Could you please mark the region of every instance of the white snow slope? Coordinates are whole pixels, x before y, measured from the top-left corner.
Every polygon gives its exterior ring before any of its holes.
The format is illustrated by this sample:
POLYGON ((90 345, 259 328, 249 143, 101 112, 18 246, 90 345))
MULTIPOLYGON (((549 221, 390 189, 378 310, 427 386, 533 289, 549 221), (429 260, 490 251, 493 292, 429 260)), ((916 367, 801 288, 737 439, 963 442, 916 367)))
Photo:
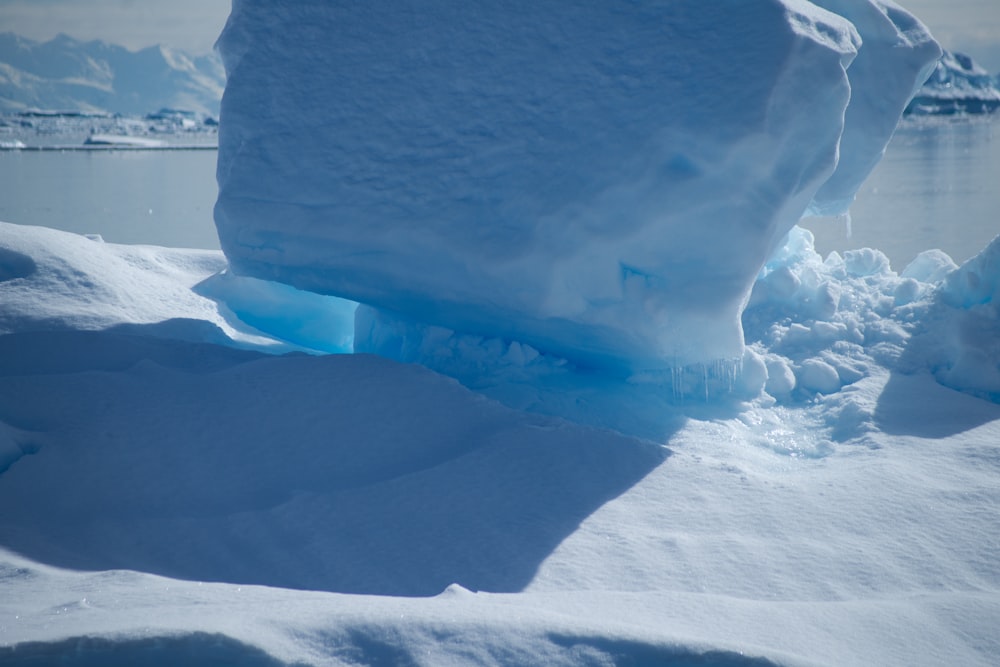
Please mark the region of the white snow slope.
MULTIPOLYGON (((449 301, 450 322, 343 300, 240 274, 250 263, 214 252, 118 245, 47 229, 0 223, 0 665, 712 665, 994 665, 1000 647, 1000 237, 960 268, 940 251, 928 251, 897 273, 882 253, 868 248, 821 258, 808 231, 766 220, 767 256, 738 220, 700 256, 668 268, 687 288, 669 298, 714 324, 737 318, 739 362, 714 356, 722 337, 693 328, 690 357, 650 368, 624 344, 611 356, 558 353, 580 349, 580 328, 558 326, 551 337, 518 339, 505 325, 492 329, 449 301), (747 284, 742 298, 705 303, 720 287, 710 270, 731 261, 747 284)), ((220 222, 230 240, 258 239, 271 267, 283 252, 302 277, 336 275, 329 266, 309 268, 301 217, 326 205, 305 195, 322 192, 323 140, 304 144, 297 163, 281 142, 245 143, 245 151, 220 161, 220 182, 257 161, 261 208, 298 167, 301 200, 288 196, 289 234, 220 222)), ((820 51, 846 65, 842 47, 868 32, 802 1, 742 13, 747 34, 799 21, 796 58, 776 60, 806 74, 820 51)), ((473 280, 442 259, 423 276, 381 257, 389 266, 371 290, 392 294, 407 277, 439 281, 445 290, 473 280)), ((804 209, 836 165, 829 161, 801 189, 773 173, 771 205, 804 209)), ((886 39, 926 45, 926 32, 881 1, 886 39)), ((730 37, 721 3, 665 4, 707 30, 713 18, 730 37)), ((241 22, 266 18, 259 5, 237 1, 227 30, 231 60, 241 22)), ((278 19, 322 18, 309 3, 269 3, 278 19)), ((425 17, 415 9, 388 22, 402 41, 425 17)), ((515 193, 507 159, 496 152, 498 196, 515 193)), ((333 42, 323 22, 298 24, 297 39, 333 42)), ((753 161, 715 162, 728 188, 753 161)), ((487 233, 505 252, 516 247, 516 226, 487 233)), ((434 60, 434 43, 416 39, 405 58, 434 60)), ((880 129, 864 123, 856 129, 876 152, 880 129)), ((315 223, 315 250, 330 250, 328 228, 315 223)), ((548 34, 571 46, 581 23, 548 34)), ((259 110, 282 98, 263 94, 245 101, 259 110)), ((448 147, 429 144, 407 155, 414 161, 448 147)), ((379 226, 356 229, 360 248, 379 226)), ((619 25, 594 2, 611 35, 619 25)), ((525 257, 518 261, 537 279, 543 271, 525 257)), ((844 5, 866 17, 869 7, 860 0, 844 5)), ((493 79, 498 91, 519 78, 493 79)), ((221 216, 235 211, 222 193, 221 216)), ((565 168, 574 161, 542 152, 565 168)), ((531 177, 552 176, 542 164, 531 177)))
MULTIPOLYGON (((990 665, 1000 650, 995 631, 1000 618, 1000 405, 997 294, 1000 239, 959 270, 938 253, 927 253, 898 276, 876 250, 821 261, 798 228, 758 282, 745 322, 754 352, 766 362, 768 391, 750 400, 705 400, 691 376, 621 382, 548 359, 497 340, 443 337, 441 348, 483 360, 478 392, 425 368, 367 355, 264 354, 270 343, 223 306, 197 294, 224 263, 219 253, 106 244, 62 232, 3 224, 0 233, 0 478, 0 664, 315 664, 990 665)), ((330 302, 288 299, 292 320, 329 312, 330 302)), ((261 285, 229 277, 227 298, 247 304, 261 285)))

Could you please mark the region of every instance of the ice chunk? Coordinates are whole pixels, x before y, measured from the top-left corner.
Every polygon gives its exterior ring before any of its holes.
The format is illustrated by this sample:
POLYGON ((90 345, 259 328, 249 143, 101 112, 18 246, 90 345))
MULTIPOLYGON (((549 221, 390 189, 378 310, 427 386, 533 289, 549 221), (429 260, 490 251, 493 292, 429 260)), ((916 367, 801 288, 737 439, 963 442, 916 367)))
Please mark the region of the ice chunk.
MULTIPOLYGON (((348 2, 236 2, 219 44, 228 75, 221 120, 216 219, 222 245, 236 272, 359 301, 453 330, 514 340, 586 365, 638 370, 742 358, 743 342, 739 316, 759 269, 835 168, 850 86, 845 72, 860 41, 849 21, 800 0, 741 3, 699 0, 578 6, 565 3, 472 4, 455 0, 435 0, 411 9, 348 2)), ((869 110, 854 122, 894 124, 869 110)), ((862 78, 860 83, 884 90, 883 82, 862 78)))
POLYGON ((845 268, 849 275, 860 277, 883 274, 890 272, 890 263, 885 254, 878 250, 870 248, 863 248, 845 251, 843 258, 845 268))
POLYGON ((161 148, 166 146, 165 142, 161 140, 135 136, 117 135, 94 134, 87 137, 83 144, 90 146, 107 146, 125 148, 161 148))
POLYGON ((851 100, 846 112, 844 132, 840 145, 840 158, 836 171, 818 192, 810 208, 811 214, 832 216, 845 214, 853 201, 858 189, 881 158, 905 107, 930 74, 942 52, 926 28, 920 21, 890 0, 813 0, 814 3, 850 20, 860 33, 862 45, 848 72, 851 88, 851 100))
POLYGON ((802 364, 797 374, 797 384, 808 390, 823 394, 829 394, 837 391, 842 384, 835 368, 828 363, 820 359, 807 359, 802 364))
POLYGON ((902 272, 901 276, 927 283, 938 283, 958 267, 948 254, 938 249, 933 249, 922 252, 913 259, 902 272))
POLYGON ((766 361, 767 377, 765 388, 768 393, 773 396, 784 396, 790 394, 795 387, 795 375, 786 360, 779 356, 775 355, 766 361))

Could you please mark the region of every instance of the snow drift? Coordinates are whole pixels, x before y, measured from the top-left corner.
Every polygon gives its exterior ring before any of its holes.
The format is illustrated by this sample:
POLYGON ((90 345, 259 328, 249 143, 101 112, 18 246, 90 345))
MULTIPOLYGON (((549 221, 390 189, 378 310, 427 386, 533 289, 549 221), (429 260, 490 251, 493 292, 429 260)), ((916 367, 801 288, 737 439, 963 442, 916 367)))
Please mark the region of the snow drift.
POLYGON ((934 376, 976 394, 996 383, 1000 239, 960 268, 941 253, 928 252, 898 275, 875 249, 820 258, 807 232, 796 228, 763 270, 743 319, 751 349, 767 365, 767 393, 737 404, 705 399, 689 374, 676 377, 681 400, 672 403, 664 387, 591 375, 533 357, 524 346, 457 336, 465 354, 503 371, 479 376, 473 391, 427 368, 368 355, 263 354, 290 346, 251 329, 242 317, 307 342, 305 333, 274 325, 275 302, 284 298, 292 318, 331 323, 329 298, 224 274, 222 253, 115 245, 55 230, 0 224, 0 588, 0 664, 212 663, 343 665, 393 663, 428 665, 500 664, 931 665, 992 665, 997 652, 998 585, 1000 406, 941 386, 934 376))
POLYGON ((426 323, 516 340, 586 365, 627 372, 740 358, 744 348, 739 316, 758 270, 812 201, 847 202, 881 152, 918 79, 940 52, 920 23, 891 3, 861 1, 826 3, 858 24, 806 2, 651 2, 628 8, 529 3, 484 7, 440 0, 407 9, 323 2, 237 2, 219 43, 229 79, 222 108, 216 218, 221 244, 236 272, 359 301, 426 323))

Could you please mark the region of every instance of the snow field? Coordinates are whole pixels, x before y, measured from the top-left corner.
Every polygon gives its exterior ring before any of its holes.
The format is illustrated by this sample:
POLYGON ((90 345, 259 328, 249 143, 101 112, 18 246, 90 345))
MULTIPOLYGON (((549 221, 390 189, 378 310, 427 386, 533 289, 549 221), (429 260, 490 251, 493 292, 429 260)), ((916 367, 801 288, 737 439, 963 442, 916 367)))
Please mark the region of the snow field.
MULTIPOLYGON (((0 523, 4 564, 0 610, 0 662, 75 655, 81 665, 165 655, 166 661, 211 656, 335 665, 388 660, 425 664, 582 664, 634 660, 683 664, 988 664, 997 649, 991 628, 1000 611, 994 550, 1000 406, 935 382, 935 357, 917 357, 922 349, 959 354, 947 332, 992 293, 995 243, 959 270, 930 252, 897 276, 873 250, 822 260, 812 251, 808 232, 796 230, 759 278, 746 318, 748 332, 765 332, 748 347, 787 392, 726 400, 643 378, 621 381, 536 356, 525 345, 464 338, 463 363, 477 355, 486 369, 475 392, 429 369, 368 355, 265 355, 288 347, 281 341, 251 345, 229 308, 194 293, 220 277, 218 253, 109 245, 63 232, 4 225, 0 383, 3 465, 0 523), (132 303, 153 303, 165 280, 177 285, 168 323, 138 323, 132 303), (74 275, 88 301, 87 314, 71 308, 79 296, 55 292, 56 275, 74 275), (842 386, 827 393, 806 385, 820 361, 833 369, 842 386), (40 331, 32 294, 49 294, 47 317, 59 328, 40 331), (839 294, 835 309, 819 294, 839 294)), ((290 320, 329 309, 323 299, 290 299, 290 320)), ((250 302, 263 286, 230 279, 228 298, 250 302)))
POLYGON ((863 248, 821 258, 797 222, 806 210, 843 210, 883 149, 918 80, 939 51, 923 25, 893 3, 880 0, 643 2, 625 11, 609 4, 476 6, 445 0, 420 5, 238 0, 220 42, 229 78, 222 115, 216 220, 225 253, 117 245, 53 230, 0 223, 0 664, 165 664, 662 665, 991 665, 1000 653, 1000 520, 1000 236, 962 267, 931 250, 897 273, 879 250, 863 248))

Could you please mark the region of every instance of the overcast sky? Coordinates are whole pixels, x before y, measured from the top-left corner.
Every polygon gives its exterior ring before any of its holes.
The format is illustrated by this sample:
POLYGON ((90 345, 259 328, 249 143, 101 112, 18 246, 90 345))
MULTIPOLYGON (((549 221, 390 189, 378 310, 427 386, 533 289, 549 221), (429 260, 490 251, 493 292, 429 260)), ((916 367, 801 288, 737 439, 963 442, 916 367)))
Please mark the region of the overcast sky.
MULTIPOLYGON (((161 43, 200 54, 210 51, 228 15, 231 0, 0 0, 0 31, 11 31, 33 39, 48 40, 61 31, 80 39, 102 39, 134 49, 161 43)), ((1000 0, 903 0, 899 2, 922 19, 946 48, 970 54, 990 71, 1000 72, 1000 0)))
POLYGON ((0 31, 10 31, 35 40, 46 41, 61 32, 82 40, 100 39, 122 45, 133 50, 157 44, 164 44, 199 54, 210 52, 227 18, 230 8, 230 0, 0 0, 0 31))
POLYGON ((926 24, 945 49, 967 53, 993 73, 1000 73, 1000 0, 896 0, 903 6, 912 12, 926 24))

